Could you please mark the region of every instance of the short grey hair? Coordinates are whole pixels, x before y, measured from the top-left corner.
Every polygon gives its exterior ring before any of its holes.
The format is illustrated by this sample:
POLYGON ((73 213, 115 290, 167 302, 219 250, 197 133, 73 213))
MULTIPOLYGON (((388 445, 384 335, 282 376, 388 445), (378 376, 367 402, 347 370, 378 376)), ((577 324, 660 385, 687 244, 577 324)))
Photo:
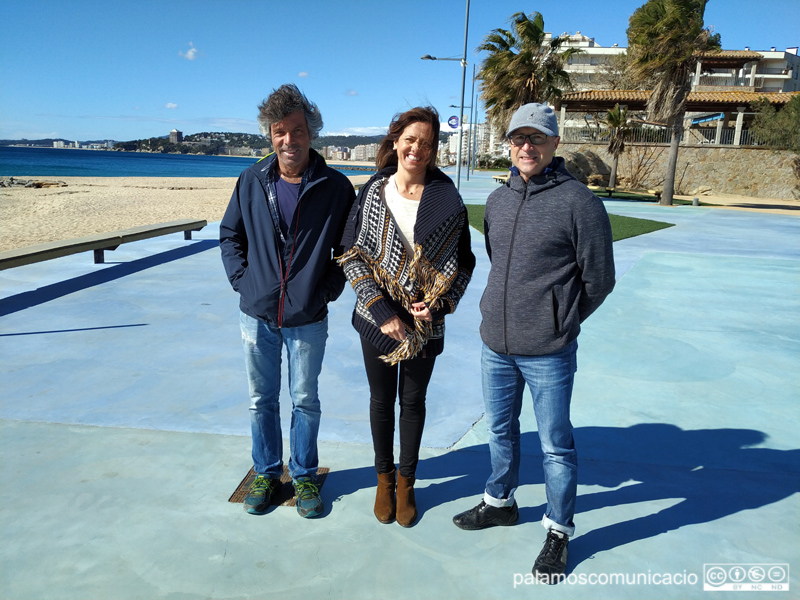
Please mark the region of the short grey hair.
POLYGON ((316 104, 308 100, 295 84, 284 84, 272 92, 259 106, 258 122, 260 130, 271 144, 271 124, 278 123, 290 114, 298 110, 303 110, 305 117, 310 137, 312 140, 317 138, 323 126, 323 122, 319 109, 316 104))

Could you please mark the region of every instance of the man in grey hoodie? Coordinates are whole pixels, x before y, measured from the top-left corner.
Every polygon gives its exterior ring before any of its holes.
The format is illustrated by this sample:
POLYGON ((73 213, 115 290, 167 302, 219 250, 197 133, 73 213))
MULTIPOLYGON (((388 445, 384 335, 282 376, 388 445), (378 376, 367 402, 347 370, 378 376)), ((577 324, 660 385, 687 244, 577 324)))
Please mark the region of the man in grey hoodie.
POLYGON ((565 577, 568 539, 574 532, 574 515, 577 484, 577 458, 570 419, 570 408, 580 324, 597 309, 615 286, 611 226, 602 201, 567 171, 563 158, 553 157, 560 141, 555 113, 545 104, 530 103, 520 107, 512 117, 507 136, 511 145, 512 173, 507 183, 488 197, 485 215, 485 243, 492 265, 481 303, 482 379, 492 472, 479 505, 454 517, 454 523, 462 529, 475 530, 498 525, 514 525, 520 517, 514 495, 519 479, 520 455, 520 414, 525 383, 531 391, 542 450, 547 507, 541 523, 549 533, 532 571, 543 583, 556 583, 565 577))

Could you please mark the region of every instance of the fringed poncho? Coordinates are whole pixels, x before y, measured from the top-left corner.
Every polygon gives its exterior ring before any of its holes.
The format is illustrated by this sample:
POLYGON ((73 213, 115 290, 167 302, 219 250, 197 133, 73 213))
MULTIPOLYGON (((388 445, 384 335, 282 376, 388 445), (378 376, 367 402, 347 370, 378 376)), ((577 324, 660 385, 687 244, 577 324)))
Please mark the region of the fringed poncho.
POLYGON ((425 356, 434 356, 443 352, 444 316, 454 311, 470 280, 476 260, 472 252, 466 209, 452 181, 438 169, 428 174, 420 202, 414 232, 414 256, 409 255, 400 239, 394 219, 381 197, 380 191, 396 168, 387 168, 375 175, 361 188, 347 223, 342 242, 345 252, 338 259, 357 296, 352 322, 359 334, 384 353, 383 361, 393 364, 419 356, 423 348, 425 356), (380 331, 380 325, 396 314, 406 326, 406 339, 400 343, 380 331), (434 317, 432 322, 415 319, 410 313, 411 303, 424 301, 434 317))

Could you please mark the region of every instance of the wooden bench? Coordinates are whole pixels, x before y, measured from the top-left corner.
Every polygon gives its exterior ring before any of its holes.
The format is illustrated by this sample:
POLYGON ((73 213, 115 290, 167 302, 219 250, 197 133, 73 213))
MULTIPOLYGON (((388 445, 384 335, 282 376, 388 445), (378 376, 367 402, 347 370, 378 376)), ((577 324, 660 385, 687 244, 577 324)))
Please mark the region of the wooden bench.
POLYGON ((509 180, 510 176, 510 172, 502 175, 494 175, 492 176, 496 183, 505 183, 509 180))
POLYGON ((104 262, 104 250, 114 250, 122 244, 183 231, 185 240, 191 240, 191 231, 199 231, 207 225, 207 220, 192 220, 186 219, 182 220, 150 225, 134 227, 118 231, 91 235, 84 237, 46 243, 0 252, 0 270, 16 267, 92 250, 95 264, 100 264, 104 262))

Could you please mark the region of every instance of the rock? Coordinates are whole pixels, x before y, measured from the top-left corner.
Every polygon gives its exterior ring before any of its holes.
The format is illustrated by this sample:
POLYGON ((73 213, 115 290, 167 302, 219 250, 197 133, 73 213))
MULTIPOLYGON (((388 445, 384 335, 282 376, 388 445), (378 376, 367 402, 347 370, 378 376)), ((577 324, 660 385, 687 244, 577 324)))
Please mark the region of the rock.
POLYGON ((712 189, 711 186, 703 185, 705 186, 698 186, 695 190, 691 191, 689 195, 695 196, 700 195, 709 195, 712 189))
POLYGON ((34 180, 29 180, 17 179, 13 177, 2 177, 0 180, 0 187, 15 187, 38 188, 61 187, 65 187, 68 185, 62 181, 34 180))

